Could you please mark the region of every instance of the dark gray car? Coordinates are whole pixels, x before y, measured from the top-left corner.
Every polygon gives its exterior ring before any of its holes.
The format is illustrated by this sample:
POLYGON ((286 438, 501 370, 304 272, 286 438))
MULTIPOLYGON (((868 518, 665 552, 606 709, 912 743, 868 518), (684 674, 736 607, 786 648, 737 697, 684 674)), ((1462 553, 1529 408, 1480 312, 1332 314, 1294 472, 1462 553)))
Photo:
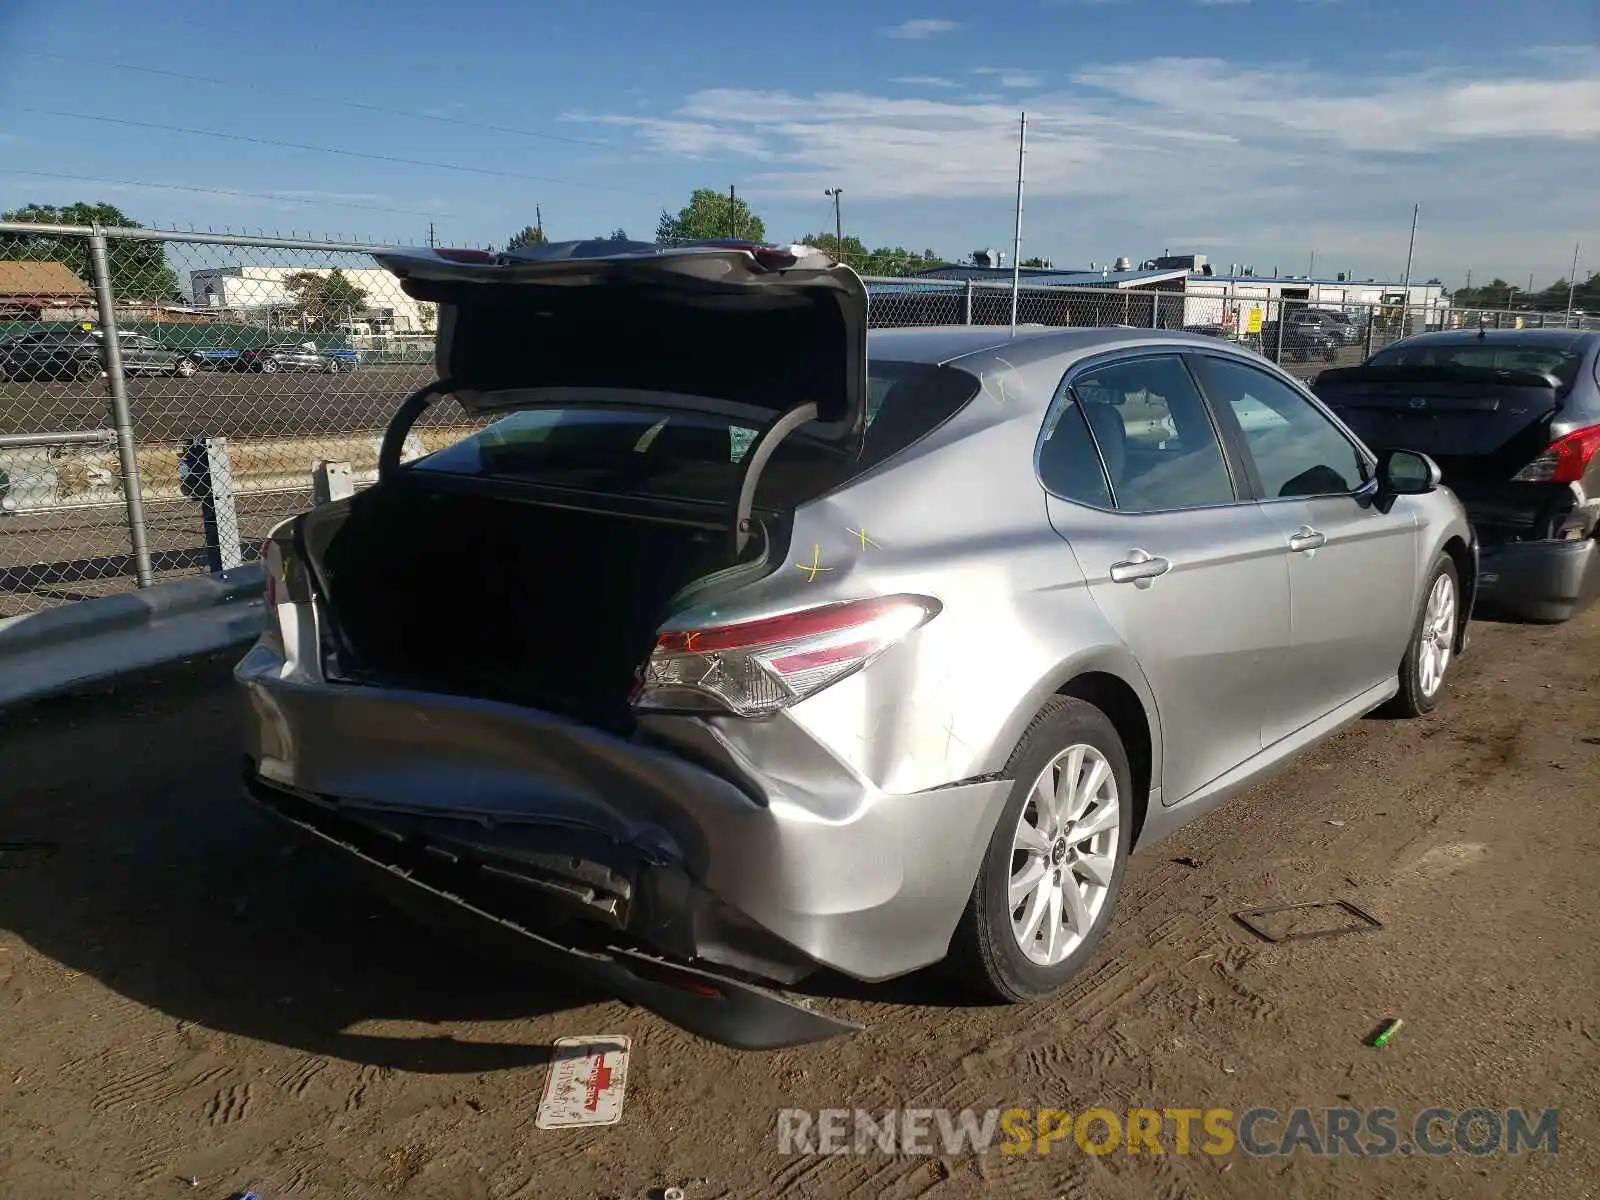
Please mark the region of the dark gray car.
MULTIPOLYGON (((93 377, 104 370, 103 338, 99 331, 49 330, 24 334, 0 345, 0 376, 12 381, 75 379, 93 377)), ((127 374, 158 374, 188 377, 197 371, 197 360, 188 352, 165 347, 153 339, 142 335, 124 333, 119 338, 123 371, 127 374)))
POLYGON ((1479 534, 1482 558, 1481 605, 1529 620, 1558 621, 1573 617, 1600 592, 1600 333, 1553 330, 1484 330, 1423 334, 1389 345, 1358 367, 1324 371, 1315 382, 1315 392, 1373 448, 1401 445, 1427 453, 1440 465, 1444 483, 1458 494, 1479 534))
POLYGON ((239 367, 265 373, 283 371, 307 371, 335 373, 344 368, 341 359, 329 353, 300 344, 280 344, 246 351, 238 359, 239 367))

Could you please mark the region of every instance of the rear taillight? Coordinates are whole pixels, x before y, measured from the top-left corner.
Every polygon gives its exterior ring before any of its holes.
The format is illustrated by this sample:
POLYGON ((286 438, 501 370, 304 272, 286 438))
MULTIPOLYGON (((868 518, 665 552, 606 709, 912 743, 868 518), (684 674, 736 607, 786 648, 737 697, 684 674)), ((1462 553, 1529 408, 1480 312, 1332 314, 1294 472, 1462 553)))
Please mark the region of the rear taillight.
POLYGON ((1590 426, 1570 433, 1558 439, 1548 449, 1517 473, 1512 479, 1521 482, 1539 482, 1572 483, 1580 481, 1600 448, 1600 426, 1590 426))
POLYGON ((743 717, 765 717, 805 699, 865 666, 940 612, 939 601, 919 596, 896 596, 831 604, 771 618, 695 629, 670 628, 661 632, 635 687, 633 706, 642 711, 683 711, 732 714, 743 717))

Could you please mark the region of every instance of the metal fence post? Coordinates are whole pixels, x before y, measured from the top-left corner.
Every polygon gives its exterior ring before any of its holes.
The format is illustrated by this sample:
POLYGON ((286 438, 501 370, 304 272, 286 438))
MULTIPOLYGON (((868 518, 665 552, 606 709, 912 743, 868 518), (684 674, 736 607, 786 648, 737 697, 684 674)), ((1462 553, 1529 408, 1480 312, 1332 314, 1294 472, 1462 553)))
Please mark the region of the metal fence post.
POLYGON ((1156 329, 1160 328, 1160 322, 1159 318, 1160 310, 1161 297, 1160 293, 1152 293, 1152 311, 1151 328, 1156 329))
POLYGON ((1375 327, 1377 319, 1377 310, 1369 305, 1367 315, 1364 357, 1369 358, 1373 352, 1373 344, 1375 327))
POLYGON ((965 284, 964 293, 964 323, 969 326, 973 324, 973 296, 974 288, 972 280, 968 280, 965 284))
POLYGON ((197 436, 186 438, 180 461, 180 477, 184 493, 201 502, 208 567, 214 574, 240 566, 243 560, 235 500, 235 490, 226 438, 197 436))
POLYGON ((134 561, 136 581, 140 588, 153 586, 154 574, 149 546, 133 427, 122 364, 113 291, 105 235, 97 228, 88 236, 89 256, 98 312, 112 421, 115 430, 130 545, 134 561))
POLYGON ((1278 318, 1276 334, 1276 347, 1274 357, 1274 361, 1282 363, 1283 354, 1284 334, 1285 329, 1287 312, 1286 305, 1280 293, 1278 308, 1278 318))

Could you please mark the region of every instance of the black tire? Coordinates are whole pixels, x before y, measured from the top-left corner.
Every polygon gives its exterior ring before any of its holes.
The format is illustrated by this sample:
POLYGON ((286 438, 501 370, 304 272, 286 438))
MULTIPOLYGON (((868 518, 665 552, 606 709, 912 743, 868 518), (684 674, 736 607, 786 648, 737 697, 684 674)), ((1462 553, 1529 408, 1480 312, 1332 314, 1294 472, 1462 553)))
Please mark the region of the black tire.
POLYGON ((1047 704, 1027 729, 1008 763, 1006 775, 1015 782, 985 852, 967 905, 953 937, 947 967, 960 983, 988 998, 1008 1003, 1027 1002, 1057 991, 1071 979, 1092 956, 1115 910, 1126 863, 1135 810, 1132 779, 1125 749, 1110 719, 1099 709, 1076 698, 1059 697, 1047 704), (1028 960, 1013 930, 1007 891, 1014 867, 1013 840, 1036 779, 1063 750, 1079 744, 1091 746, 1107 759, 1116 783, 1120 824, 1105 899, 1086 937, 1060 962, 1047 966, 1028 960))
POLYGON ((1450 667, 1455 661, 1454 648, 1459 636, 1460 608, 1459 578, 1454 562, 1447 553, 1440 553, 1428 576, 1405 655, 1398 670, 1399 693, 1380 710, 1383 715, 1400 719, 1418 718, 1435 711, 1443 697, 1450 667), (1450 632, 1451 652, 1439 681, 1431 692, 1425 688, 1422 676, 1424 634, 1428 619, 1429 604, 1438 580, 1443 576, 1449 577, 1453 597, 1454 613, 1450 632))

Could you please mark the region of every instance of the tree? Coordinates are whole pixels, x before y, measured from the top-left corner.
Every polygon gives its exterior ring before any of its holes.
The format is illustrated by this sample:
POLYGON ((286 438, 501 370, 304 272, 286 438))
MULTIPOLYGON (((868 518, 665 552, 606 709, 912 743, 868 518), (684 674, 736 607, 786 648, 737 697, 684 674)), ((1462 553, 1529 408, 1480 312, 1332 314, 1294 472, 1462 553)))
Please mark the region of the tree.
POLYGON ((607 235, 598 235, 591 240, 598 241, 610 241, 625 242, 630 240, 625 230, 617 228, 607 235))
MULTIPOLYGON (((111 237, 107 239, 107 259, 115 299, 169 302, 182 300, 177 277, 167 262, 162 242, 111 237)), ((65 263, 80 279, 91 284, 87 240, 81 237, 57 237, 49 235, 0 234, 0 259, 65 263)), ((60 207, 35 204, 0 214, 0 220, 41 224, 137 228, 143 227, 112 204, 80 202, 60 207)))
POLYGON ((919 253, 900 247, 881 247, 871 250, 854 235, 845 235, 841 255, 836 235, 831 233, 811 233, 797 240, 801 243, 814 247, 851 266, 863 275, 874 276, 904 276, 948 264, 931 249, 919 253))
POLYGON ((294 272, 284 277, 280 284, 291 298, 289 310, 295 320, 304 327, 336 328, 344 324, 366 308, 366 292, 352 283, 339 268, 325 274, 313 271, 294 272))
POLYGON ((766 239, 765 223, 752 212, 743 199, 726 195, 715 189, 701 188, 692 193, 689 203, 674 216, 664 208, 658 223, 655 239, 658 245, 681 241, 713 240, 733 238, 760 242, 766 239))
POLYGON ((1053 264, 1044 258, 1037 256, 1024 259, 1020 265, 1024 268, 1050 268, 1053 264))
POLYGON ((506 245, 506 250, 510 251, 531 245, 545 244, 547 239, 541 228, 533 226, 526 226, 510 237, 506 245))
POLYGON ((913 274, 949 264, 932 250, 928 249, 920 253, 901 247, 881 247, 871 252, 866 265, 866 273, 887 276, 904 276, 913 274))
POLYGON ((871 253, 865 245, 854 235, 846 235, 843 240, 842 251, 836 235, 832 233, 811 233, 801 237, 798 242, 822 251, 839 261, 844 262, 859 270, 864 270, 871 253))

